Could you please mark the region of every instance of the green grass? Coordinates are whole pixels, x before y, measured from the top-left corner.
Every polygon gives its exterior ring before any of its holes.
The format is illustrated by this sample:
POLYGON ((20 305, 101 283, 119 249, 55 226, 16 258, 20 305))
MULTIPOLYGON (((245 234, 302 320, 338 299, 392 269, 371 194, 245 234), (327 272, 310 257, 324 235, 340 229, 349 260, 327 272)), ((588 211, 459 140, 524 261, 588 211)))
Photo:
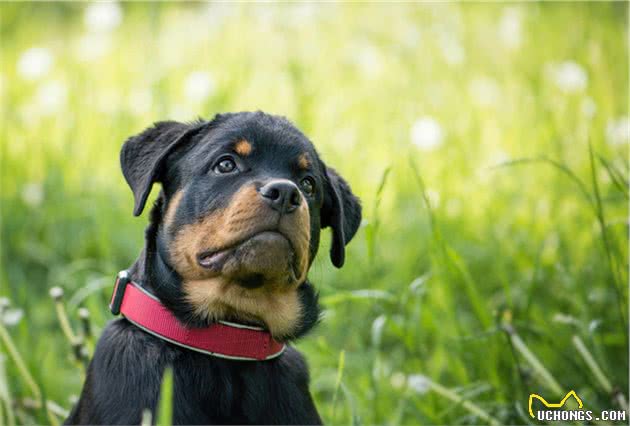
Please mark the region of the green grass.
POLYGON ((260 109, 289 117, 312 138, 326 162, 336 167, 363 200, 365 222, 348 248, 346 266, 336 271, 328 260, 328 230, 309 277, 320 291, 326 318, 312 334, 296 344, 309 360, 313 393, 325 422, 339 424, 377 424, 530 423, 526 405, 531 392, 553 401, 573 388, 591 411, 614 409, 628 388, 628 138, 611 133, 628 112, 627 3, 463 4, 220 5, 160 3, 124 3, 120 25, 111 31, 91 34, 84 21, 85 4, 0 4, 0 94, 3 120, 0 141, 1 264, 0 295, 25 314, 17 324, 0 325, 0 424, 58 423, 83 384, 85 360, 64 336, 49 289, 59 285, 75 341, 85 341, 88 354, 109 316, 106 306, 116 272, 130 265, 141 248, 145 220, 132 217, 132 196, 119 170, 118 152, 124 139, 158 120, 208 118, 217 112, 260 109), (413 145, 410 133, 414 122, 427 115, 440 124, 443 143, 430 150, 413 145), (29 81, 18 64, 30 47, 45 47, 54 60, 45 74, 29 81), (210 72, 214 87, 202 98, 203 80, 188 96, 186 86, 192 71, 210 72), (88 308, 92 337, 87 337, 77 309, 88 308))

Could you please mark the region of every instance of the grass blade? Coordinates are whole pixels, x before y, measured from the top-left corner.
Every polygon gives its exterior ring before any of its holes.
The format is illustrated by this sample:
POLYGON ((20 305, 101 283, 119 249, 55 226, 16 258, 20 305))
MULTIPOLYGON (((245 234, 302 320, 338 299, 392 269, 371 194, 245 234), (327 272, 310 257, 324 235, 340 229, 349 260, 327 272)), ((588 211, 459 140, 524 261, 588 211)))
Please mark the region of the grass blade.
POLYGON ((1 320, 0 322, 0 339, 17 368, 18 372, 28 387, 29 387, 34 399, 40 402, 41 398, 41 392, 39 387, 30 373, 22 357, 15 346, 9 334, 1 320))
POLYGON ((170 367, 165 369, 161 387, 157 419, 157 425, 162 426, 168 426, 172 425, 173 415, 173 371, 170 367))
POLYGON ((504 322, 503 328, 508 335, 513 346, 523 357, 529 364, 537 374, 540 379, 542 379, 542 383, 548 387, 553 392, 557 395, 561 395, 563 393, 561 385, 558 382, 533 353, 529 349, 525 343, 520 337, 510 323, 504 322))
POLYGON ((423 380, 429 389, 435 392, 439 395, 466 409, 468 411, 491 425, 496 426, 502 425, 500 421, 492 416, 477 405, 461 396, 455 392, 431 380, 425 376, 423 376, 423 380))
POLYGON ((611 384, 602 371, 590 352, 586 347, 582 340, 579 336, 575 335, 572 338, 572 342, 575 347, 593 374, 604 390, 608 393, 612 393, 612 386, 611 384))
POLYGON ((339 390, 342 380, 345 364, 345 350, 342 350, 339 355, 339 357, 337 373, 334 392, 333 397, 331 413, 331 424, 334 424, 335 420, 336 408, 339 390))
POLYGON ((630 192, 628 187, 630 183, 623 177, 623 173, 616 169, 613 164, 612 164, 601 155, 597 154, 598 159, 602 165, 606 170, 611 180, 617 189, 624 195, 626 199, 630 198, 630 192))

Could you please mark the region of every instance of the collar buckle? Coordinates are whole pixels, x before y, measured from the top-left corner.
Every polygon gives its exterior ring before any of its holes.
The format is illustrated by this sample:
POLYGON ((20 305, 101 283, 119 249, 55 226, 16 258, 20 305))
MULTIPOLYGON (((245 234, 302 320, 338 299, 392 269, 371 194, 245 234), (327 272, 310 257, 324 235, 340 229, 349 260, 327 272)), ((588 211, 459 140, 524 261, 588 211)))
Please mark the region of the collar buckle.
POLYGON ((125 270, 121 270, 117 275, 116 282, 114 288, 109 306, 110 310, 113 315, 119 315, 126 288, 131 281, 130 274, 125 270))

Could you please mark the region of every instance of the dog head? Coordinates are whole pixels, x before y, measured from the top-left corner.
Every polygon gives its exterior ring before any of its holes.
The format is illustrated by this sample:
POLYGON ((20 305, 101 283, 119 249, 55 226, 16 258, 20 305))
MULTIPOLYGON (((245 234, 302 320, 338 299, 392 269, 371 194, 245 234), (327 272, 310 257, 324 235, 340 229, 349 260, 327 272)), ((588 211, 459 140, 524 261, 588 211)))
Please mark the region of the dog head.
POLYGON ((154 289, 165 304, 191 322, 231 319, 263 324, 277 338, 286 338, 297 335, 307 314, 309 300, 316 305, 316 298, 306 279, 308 270, 317 252, 321 228, 330 227, 332 231, 331 260, 336 267, 343 266, 345 246, 357 231, 361 217, 361 206, 347 184, 337 173, 322 162, 310 141, 286 119, 258 112, 217 115, 212 121, 195 123, 161 122, 126 141, 121 152, 122 171, 135 197, 134 215, 142 213, 153 183, 162 183, 162 192, 152 218, 154 232, 147 232, 147 265, 154 269, 155 278, 160 284, 154 289), (168 283, 158 275, 169 275, 168 283))

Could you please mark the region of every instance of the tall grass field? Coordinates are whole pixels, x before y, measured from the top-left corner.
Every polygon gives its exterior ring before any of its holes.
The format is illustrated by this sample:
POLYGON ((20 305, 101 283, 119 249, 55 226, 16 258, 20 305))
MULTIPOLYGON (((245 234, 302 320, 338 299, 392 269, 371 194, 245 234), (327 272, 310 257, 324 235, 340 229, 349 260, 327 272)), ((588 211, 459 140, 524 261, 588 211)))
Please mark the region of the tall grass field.
MULTIPOLYGON (((2 104, 0 143, 0 424, 60 424, 79 394, 96 339, 112 317, 107 308, 116 272, 129 266, 140 252, 147 215, 132 217, 132 195, 120 172, 118 156, 123 141, 158 120, 210 118, 218 112, 260 110, 288 117, 311 138, 324 160, 344 175, 363 203, 363 225, 348 247, 345 267, 337 270, 328 261, 329 231, 325 231, 319 254, 309 275, 319 292, 325 315, 316 330, 295 344, 309 360, 313 396, 327 424, 539 424, 528 413, 528 398, 533 392, 554 403, 573 389, 588 410, 628 410, 628 155, 630 124, 628 117, 628 3, 277 3, 255 4, 199 3, 5 3, 0 4, 0 97, 2 104)), ((167 425, 170 407, 165 402, 159 422, 167 425)))

